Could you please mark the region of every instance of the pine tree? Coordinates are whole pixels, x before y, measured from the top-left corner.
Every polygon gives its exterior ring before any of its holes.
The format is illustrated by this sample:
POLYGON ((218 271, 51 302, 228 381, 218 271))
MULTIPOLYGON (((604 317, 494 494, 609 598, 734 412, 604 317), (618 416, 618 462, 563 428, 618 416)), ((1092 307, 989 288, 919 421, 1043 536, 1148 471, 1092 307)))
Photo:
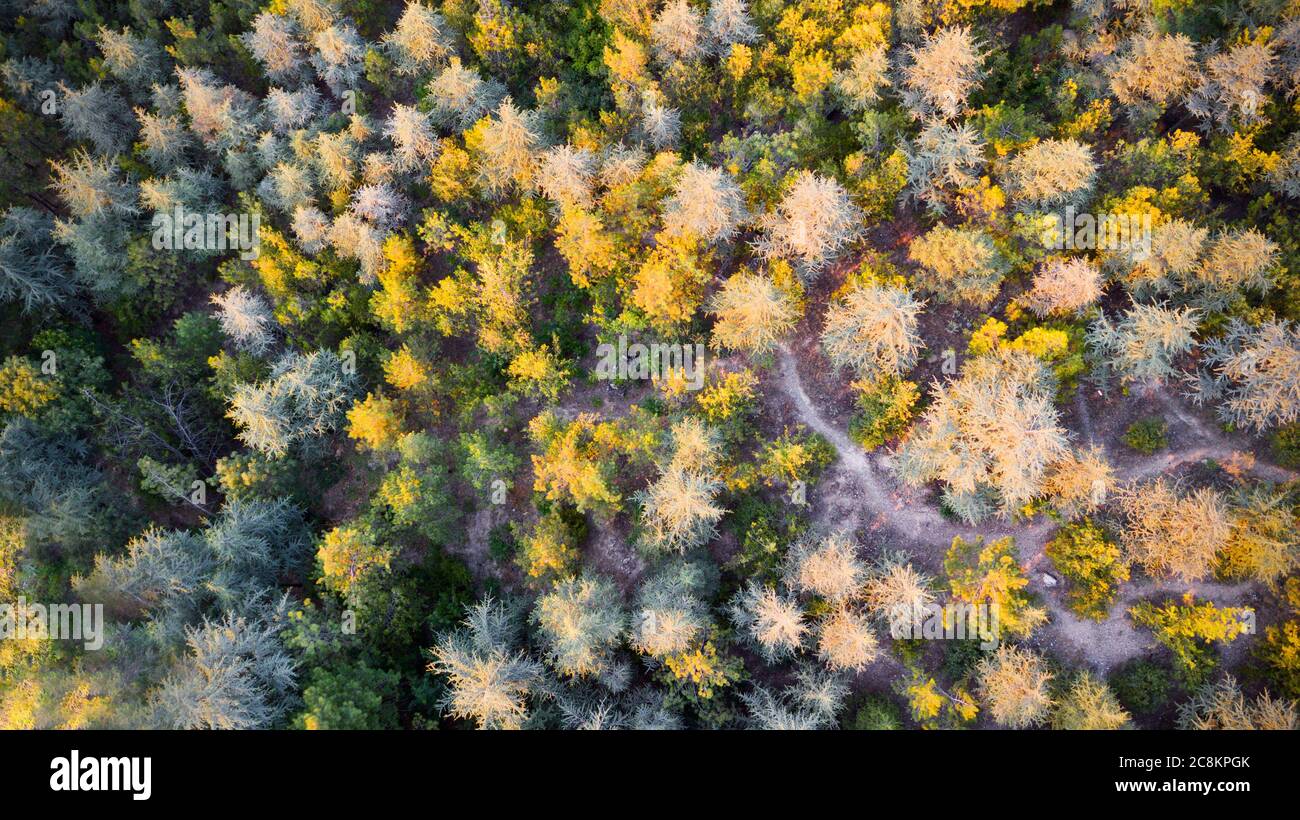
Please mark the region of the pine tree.
POLYGON ((276 725, 287 713, 294 691, 296 676, 294 661, 284 650, 278 637, 283 625, 284 602, 267 612, 251 618, 230 613, 216 620, 205 620, 201 626, 187 630, 188 653, 172 676, 167 679, 157 694, 155 707, 158 722, 163 727, 181 729, 265 729, 276 725))
POLYGON ((903 288, 865 283, 848 292, 828 308, 821 337, 822 346, 834 366, 852 368, 862 380, 874 381, 900 375, 910 370, 915 363, 921 344, 917 331, 917 319, 924 305, 903 288))
POLYGON ((926 33, 919 48, 910 44, 905 47, 906 60, 902 70, 901 91, 905 105, 910 109, 914 118, 928 120, 953 120, 965 111, 968 97, 981 81, 984 56, 969 28, 962 26, 942 28, 933 34, 926 33))
POLYGON ((803 169, 787 183, 786 191, 776 209, 760 218, 759 227, 762 235, 754 246, 765 258, 791 258, 798 263, 801 274, 808 280, 837 257, 860 234, 862 218, 860 210, 852 203, 843 187, 836 181, 803 169))
POLYGON ((729 615, 743 639, 755 646, 770 663, 792 655, 802 648, 809 627, 801 607, 793 598, 779 594, 776 590, 751 579, 729 602, 729 615))
POLYGON ((452 57, 448 65, 428 85, 425 99, 430 103, 433 120, 443 127, 451 127, 463 131, 497 108, 505 94, 505 88, 494 80, 482 78, 475 70, 462 66, 459 57, 452 57))
POLYGON ((163 56, 156 43, 151 40, 137 36, 127 27, 118 32, 101 25, 95 38, 104 59, 104 65, 107 70, 131 88, 144 89, 163 79, 163 56))
POLYGON ((1120 534, 1126 557, 1141 566, 1151 576, 1157 578, 1175 577, 1189 583, 1202 579, 1210 573, 1217 554, 1227 543, 1232 530, 1228 507, 1222 495, 1212 488, 1202 488, 1185 493, 1162 477, 1148 484, 1136 484, 1120 488, 1116 495, 1124 526, 1120 534))
POLYGON ((665 228, 672 233, 693 233, 709 244, 730 240, 747 217, 743 192, 730 175, 721 169, 708 166, 698 162, 692 162, 684 167, 665 206, 664 217, 665 228))
POLYGON ((968 124, 957 125, 935 122, 926 125, 913 145, 903 144, 902 149, 907 160, 908 183, 905 195, 912 200, 924 203, 932 213, 941 214, 947 210, 949 190, 970 187, 976 182, 976 175, 983 166, 983 145, 973 127, 968 124))
POLYGON ((1229 133, 1235 125, 1250 126, 1264 124, 1267 120, 1263 110, 1268 98, 1266 87, 1270 84, 1275 68, 1276 58, 1269 43, 1242 42, 1225 52, 1210 51, 1199 82, 1188 95, 1186 101, 1187 109, 1208 127, 1229 133))
POLYGON ((977 668, 980 696, 986 701, 988 710, 996 722, 1009 728, 1018 729, 1030 728, 1046 721, 1053 702, 1050 691, 1053 676, 1040 656, 1032 651, 1004 644, 992 655, 981 660, 977 668))
POLYGON ((129 146, 135 133, 136 124, 127 103, 115 90, 98 82, 77 90, 60 85, 62 100, 60 111, 62 123, 71 138, 92 143, 99 154, 111 156, 121 153, 129 146))
POLYGON ((984 230, 970 228, 953 228, 940 224, 910 243, 909 258, 921 267, 912 276, 914 286, 934 293, 937 300, 948 302, 964 302, 979 306, 987 306, 997 297, 1002 281, 1010 266, 984 230))
POLYGON ((306 56, 306 47, 300 38, 297 25, 287 17, 264 10, 253 19, 251 30, 241 35, 240 39, 255 59, 262 65, 267 77, 273 82, 295 84, 301 80, 306 56))
POLYGON ((1079 313, 1094 303, 1102 294, 1102 272, 1084 257, 1063 258, 1055 257, 1044 263, 1035 276, 1030 290, 1023 298, 1024 305, 1040 318, 1052 316, 1067 316, 1079 313))
POLYGON ((713 332, 713 344, 719 348, 761 353, 771 349, 784 336, 793 330, 799 318, 798 308, 789 295, 777 287, 768 277, 742 270, 729 278, 709 302, 709 312, 716 316, 713 332))
POLYGON ((495 116, 481 132, 481 150, 483 155, 480 165, 480 175, 488 188, 499 195, 513 185, 525 190, 533 184, 540 144, 540 138, 531 113, 519 110, 507 96, 501 103, 495 116))
POLYGON ((1258 431, 1295 422, 1300 416, 1300 329, 1287 322, 1267 322, 1254 329, 1239 319, 1232 319, 1222 336, 1203 342, 1202 371, 1186 377, 1192 388, 1188 395, 1197 403, 1219 402, 1217 411, 1225 423, 1258 431))
POLYGON ((1097 164, 1088 146, 1074 139, 1057 140, 1051 139, 1036 143, 1013 157, 1009 163, 1007 187, 1010 193, 1024 205, 1038 209, 1060 207, 1070 204, 1080 205, 1092 189, 1096 180, 1097 164))
POLYGON ((365 50, 364 44, 352 25, 345 23, 336 23, 313 33, 312 42, 315 52, 311 57, 311 62, 319 77, 336 97, 341 97, 346 91, 355 90, 362 73, 362 63, 365 50))
POLYGON ((440 14, 417 0, 408 0, 394 30, 384 36, 384 42, 393 56, 398 74, 419 76, 426 73, 452 53, 453 45, 447 30, 447 23, 440 14))
POLYGON ((223 331, 238 349, 260 356, 267 352, 275 341, 274 329, 276 325, 270 309, 263 298, 238 285, 225 293, 212 296, 211 301, 218 309, 218 317, 223 331))
POLYGON ((538 599, 532 614, 547 659, 560 675, 570 678, 585 678, 598 676, 608 670, 613 660, 612 653, 621 640, 627 627, 627 617, 621 605, 617 589, 606 579, 582 577, 560 581, 549 592, 538 599))
POLYGON ((702 16, 685 0, 669 0, 651 24, 651 38, 657 59, 667 67, 679 61, 688 61, 697 59, 704 55, 705 45, 702 16))
POLYGON ((72 293, 73 287, 65 262, 50 236, 55 222, 47 215, 30 208, 17 206, 7 209, 0 217, 0 302, 20 302, 24 313, 60 304, 72 293))
POLYGON ((439 149, 439 141, 434 135, 428 115, 411 106, 406 106, 399 103, 394 105, 390 116, 385 125, 384 134, 394 146, 393 155, 396 161, 396 167, 401 171, 411 171, 427 167, 437 156, 439 149))
POLYGON ((1098 368, 1102 375, 1112 371, 1119 374, 1125 382, 1160 382, 1175 374, 1173 362, 1176 357, 1192 349, 1195 343, 1193 336, 1199 321, 1199 312, 1190 308, 1172 308, 1161 305, 1136 304, 1115 324, 1107 316, 1100 316, 1089 328, 1087 336, 1088 347, 1098 359, 1098 368))
POLYGON ((573 207, 590 208, 593 200, 593 184, 596 168, 596 157, 586 148, 574 148, 567 144, 548 149, 541 153, 536 174, 536 183, 539 190, 560 208, 573 207))
POLYGON ((715 54, 724 55, 730 51, 732 45, 753 43, 759 39, 759 33, 750 16, 745 0, 710 0, 709 7, 704 25, 711 41, 711 49, 715 54))
MULTIPOLYGON (((897 472, 907 483, 917 485, 936 479, 943 481, 953 498, 967 498, 991 491, 1006 515, 1042 493, 1047 469, 1070 451, 1052 396, 1051 381, 1043 366, 1029 354, 1017 351, 1001 351, 967 360, 960 378, 934 386, 934 400, 897 454, 897 472)), ((974 524, 978 519, 972 516, 966 519, 974 524)))

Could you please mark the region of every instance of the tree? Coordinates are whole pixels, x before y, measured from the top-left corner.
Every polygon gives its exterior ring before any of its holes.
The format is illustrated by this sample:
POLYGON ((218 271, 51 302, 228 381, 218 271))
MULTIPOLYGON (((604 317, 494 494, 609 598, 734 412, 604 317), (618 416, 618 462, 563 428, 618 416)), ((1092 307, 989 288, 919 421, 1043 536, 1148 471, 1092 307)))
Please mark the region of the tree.
POLYGON ((770 662, 792 655, 802 648, 808 628, 802 609, 795 599, 779 594, 775 589, 751 579, 732 599, 729 605, 730 618, 745 640, 753 644, 766 659, 770 662))
POLYGON ((485 79, 472 69, 462 66, 460 59, 453 56, 446 67, 427 86, 425 100, 429 102, 434 121, 442 127, 451 127, 463 131, 468 129, 485 116, 497 108, 505 94, 505 88, 492 79, 485 79))
POLYGON ((1034 277, 1032 288, 1023 298, 1024 305, 1041 318, 1052 316, 1066 316, 1079 313, 1094 303, 1102 294, 1102 275, 1098 267, 1082 257, 1056 258, 1048 260, 1034 277))
POLYGON ((336 97, 341 97, 347 91, 355 89, 362 72, 365 49, 363 42, 353 27, 346 23, 335 23, 313 33, 312 42, 315 52, 311 57, 311 62, 319 77, 336 97))
POLYGON ((817 656, 832 670, 839 672, 861 672, 878 656, 878 642, 865 615, 842 600, 833 606, 829 612, 821 617, 817 625, 817 656))
POLYGON ((909 44, 905 47, 905 61, 902 71, 901 91, 903 100, 915 119, 932 120, 952 120, 964 112, 969 94, 977 87, 981 79, 984 56, 969 28, 962 26, 951 26, 924 35, 920 47, 909 44))
POLYGON ((659 95, 649 90, 642 96, 641 111, 641 130, 645 139, 656 151, 670 148, 678 142, 681 128, 680 113, 677 109, 662 104, 659 95))
POLYGON ((1217 574, 1224 577, 1256 580, 1274 585, 1300 565, 1300 535, 1297 531, 1291 494, 1283 490, 1276 490, 1267 485, 1238 488, 1231 500, 1232 531, 1218 558, 1217 574))
POLYGON ((670 66, 679 61, 696 60, 704 54, 706 43, 703 36, 703 21, 700 14, 685 0, 669 0, 651 25, 651 38, 657 59, 665 65, 670 66))
POLYGON ((304 710, 294 717, 293 727, 308 730, 370 730, 399 728, 395 700, 400 677, 397 672, 372 668, 363 661, 334 670, 321 667, 314 668, 305 682, 303 693, 304 710))
POLYGON ((1260 730, 1293 731, 1300 727, 1296 704, 1291 701, 1276 699, 1267 691, 1261 692, 1253 703, 1247 700, 1235 678, 1226 674, 1219 682, 1205 685, 1195 693, 1193 697, 1178 707, 1178 725, 1180 729, 1197 730, 1260 730))
POLYGON ((1051 465, 1045 478, 1043 490, 1058 513, 1069 521, 1081 515, 1095 512, 1106 503, 1116 484, 1114 472, 1101 449, 1095 447, 1085 451, 1069 453, 1051 465))
POLYGON ((1049 377, 1041 363, 1025 352, 1006 350, 968 360, 959 379, 935 385, 934 400, 898 453, 897 472, 908 484, 919 485, 936 478, 946 484, 945 502, 972 524, 988 513, 991 505, 980 501, 989 494, 1006 515, 1042 493, 1047 469, 1070 451, 1053 402, 1049 377))
POLYGON ((546 657, 559 674, 568 678, 598 677, 611 669, 612 655, 627 629, 627 618, 620 601, 617 589, 608 581, 602 578, 581 577, 559 581, 549 592, 538 599, 532 614, 546 657))
POLYGON ((703 635, 711 621, 706 603, 700 599, 701 585, 700 574, 692 564, 684 562, 672 562, 642 585, 633 615, 629 638, 632 648, 641 653, 660 659, 688 651, 697 637, 703 635))
POLYGON ((111 156, 122 152, 129 144, 136 128, 130 110, 125 100, 113 89, 97 82, 78 90, 60 86, 62 94, 61 116, 64 127, 74 139, 91 142, 99 154, 111 156))
POLYGON ((1009 728, 1018 729, 1030 728, 1046 721, 1053 704, 1049 687, 1053 677, 1041 657, 1032 651, 1002 644, 993 654, 986 657, 978 663, 979 695, 985 700, 989 712, 996 722, 1009 728))
POLYGON ((1118 373, 1125 383, 1160 382, 1175 374, 1173 360, 1193 347, 1195 343, 1193 336, 1199 321, 1199 312, 1192 308, 1172 308, 1161 305, 1134 304, 1116 324, 1103 314, 1089 327, 1086 339, 1089 348, 1098 359, 1097 370, 1103 375, 1111 372, 1118 373))
POLYGON ((786 559, 783 575, 786 586, 794 592, 814 596, 831 601, 843 601, 859 597, 866 574, 866 568, 856 556, 857 545, 847 534, 836 533, 819 540, 806 539, 792 547, 786 559))
POLYGON ((255 59, 261 64, 268 79, 277 82, 295 84, 301 80, 306 56, 306 45, 301 41, 298 27, 294 21, 287 17, 264 10, 253 19, 251 30, 239 37, 255 59))
POLYGON ((250 95, 234 86, 220 83, 209 70, 177 67, 176 72, 191 130, 205 146, 221 151, 236 148, 253 137, 260 121, 254 101, 250 95))
POLYGON ((531 113, 519 110, 508 96, 501 103, 494 118, 488 121, 479 134, 479 145, 482 155, 479 167, 481 176, 486 186, 495 193, 502 193, 513 184, 524 190, 533 184, 540 142, 531 113))
POLYGON ((417 0, 408 0, 394 30, 385 35, 384 42, 392 55, 399 75, 423 75, 454 52, 454 48, 450 35, 446 32, 447 24, 442 15, 417 0))
POLYGON ((53 218, 30 208, 15 206, 4 211, 0 218, 0 301, 20 303, 24 312, 30 313, 38 309, 60 304, 72 293, 73 285, 64 262, 50 237, 54 227, 53 218))
POLYGON ((1130 578, 1129 568, 1118 545, 1107 531, 1090 520, 1085 518, 1060 529, 1046 547, 1045 552, 1069 584, 1066 591, 1071 609, 1078 615, 1100 621, 1105 620, 1116 597, 1119 585, 1130 578))
POLYGON ((1267 322, 1254 328, 1239 319, 1232 319, 1223 335, 1203 342, 1202 370, 1184 377, 1191 387, 1189 395, 1198 405, 1218 401, 1217 411, 1223 422, 1240 427, 1250 427, 1257 431, 1292 423, 1300 418, 1300 331, 1289 322, 1267 322))
POLYGON ((430 672, 447 677, 448 689, 443 701, 443 708, 454 717, 474 721, 480 729, 519 729, 529 717, 530 700, 542 694, 543 666, 514 645, 519 630, 515 617, 505 604, 488 597, 469 610, 461 628, 440 637, 430 651, 433 660, 427 665, 430 672))
POLYGON ((1175 599, 1158 606, 1146 600, 1131 608, 1128 612, 1136 625, 1150 629, 1157 641, 1173 652, 1176 670, 1187 687, 1200 687, 1209 680, 1218 663, 1213 644, 1217 642, 1227 644, 1246 632, 1245 618, 1249 615, 1248 609, 1231 607, 1217 607, 1211 602, 1197 603, 1190 592, 1183 597, 1181 606, 1175 599))
POLYGON ((373 528, 362 523, 356 523, 333 528, 322 536, 317 552, 317 557, 322 574, 321 581, 325 587, 346 598, 350 596, 365 575, 373 571, 388 570, 395 555, 395 549, 388 545, 379 543, 373 528))
POLYGON ((1224 232, 1213 241, 1206 250, 1190 284, 1204 288, 1210 297, 1227 297, 1239 290, 1267 291, 1273 286, 1277 273, 1279 250, 1277 245, 1253 228, 1224 232))
POLYGON ((716 318, 712 334, 714 347, 758 353, 766 352, 779 343, 780 339, 793 330, 799 318, 799 309, 790 296, 765 276, 747 271, 741 271, 729 278, 708 302, 708 309, 716 318))
POLYGON ((1085 670, 1077 676, 1061 700, 1056 704, 1051 717, 1051 728, 1058 730, 1111 730, 1129 728, 1131 724, 1131 716, 1119 703, 1113 692, 1102 682, 1095 679, 1090 672, 1085 670))
POLYGON ((913 144, 903 144, 902 150, 907 163, 907 183, 906 196, 912 200, 924 203, 932 214, 940 215, 946 212, 950 190, 968 188, 977 182, 976 174, 984 166, 983 145, 972 125, 931 122, 925 126, 913 144))
POLYGON ((1251 126, 1267 122, 1262 110, 1268 96, 1265 88, 1270 82, 1276 59, 1269 44, 1256 42, 1242 42, 1225 52, 1211 51, 1199 81, 1187 96, 1186 109, 1208 126, 1227 132, 1236 124, 1251 126))
POLYGON ((136 36, 129 27, 125 27, 119 32, 101 25, 98 30, 95 39, 104 57, 104 65, 107 70, 130 87, 145 88, 163 78, 163 57, 156 43, 148 39, 136 36))
POLYGON ((760 237, 754 247, 766 258, 794 258, 805 281, 810 280, 857 238, 861 230, 862 215, 842 186, 836 181, 807 170, 802 170, 786 183, 785 192, 775 210, 764 215, 759 221, 760 237))
POLYGON ((288 353, 274 364, 268 380, 257 384, 242 383, 236 386, 227 415, 239 427, 239 439, 249 446, 269 455, 283 455, 292 447, 309 442, 332 431, 342 420, 345 410, 352 400, 354 376, 333 351, 320 350, 307 355, 288 353))
POLYGON ((596 161, 595 156, 585 148, 576 149, 567 144, 548 149, 541 154, 537 169, 536 182, 538 189, 560 208, 573 207, 590 208, 592 204, 596 161))
POLYGON ((965 302, 979 306, 988 306, 996 297, 1009 266, 987 233, 978 229, 954 229, 941 224, 911 242, 909 249, 909 258, 921 267, 913 274, 913 283, 921 289, 934 292, 939 300, 947 302, 965 302))
POLYGON ((414 107, 395 103, 385 126, 384 134, 392 143, 394 147, 393 156, 395 160, 395 167, 400 171, 410 171, 425 167, 435 159, 439 150, 439 143, 432 130, 429 115, 418 110, 414 107))
POLYGON ((868 577, 863 588, 863 598, 869 611, 877 618, 891 625, 903 617, 911 624, 929 607, 937 602, 931 578, 915 569, 911 563, 897 556, 888 556, 868 577))
POLYGON ((1007 535, 986 545, 981 537, 971 542, 955 536, 945 558, 944 565, 954 600, 972 605, 986 605, 996 616, 1000 628, 1017 637, 1026 638, 1047 619, 1047 611, 1035 605, 1030 595, 1024 591, 1028 583, 1018 562, 1014 539, 1007 535))
POLYGON ((1110 91, 1122 105, 1133 107, 1149 104, 1160 109, 1181 98, 1194 79, 1197 70, 1194 44, 1185 34, 1136 33, 1126 43, 1122 54, 1107 71, 1110 91))
POLYGON ((395 401, 383 395, 368 394, 364 400, 357 401, 347 413, 347 419, 349 424, 348 435, 372 450, 382 450, 390 448, 396 443, 402 431, 402 420, 398 405, 395 401))
POLYGON ((665 206, 664 223, 667 232, 679 234, 694 234, 709 243, 729 241, 748 216, 742 191, 730 175, 720 168, 711 167, 695 161, 684 167, 665 206))
POLYGON ((283 602, 254 617, 238 616, 230 612, 218 620, 205 619, 201 626, 186 630, 187 655, 156 694, 156 718, 163 727, 178 729, 265 729, 276 725, 287 713, 296 682, 294 663, 282 647, 278 635, 283 626, 283 602))
POLYGON ((917 319, 924 305, 903 288, 868 282, 855 287, 828 308, 821 337, 822 345, 833 365, 852 368, 861 379, 872 382, 907 373, 915 363, 921 344, 917 331, 917 319))
POLYGON ((136 212, 137 187, 129 180, 121 177, 121 171, 116 160, 93 156, 87 151, 77 151, 68 164, 52 159, 51 166, 55 176, 53 187, 75 217, 85 218, 95 216, 105 212, 118 215, 130 215, 136 212))
POLYGON ((1202 488, 1182 494, 1177 487, 1162 477, 1148 484, 1136 484, 1121 488, 1117 494, 1119 509, 1124 521, 1121 537, 1127 558, 1141 565, 1148 574, 1158 578, 1173 576, 1187 582, 1199 580, 1209 574, 1217 554, 1227 542, 1231 528, 1228 508, 1221 494, 1211 488, 1202 488))
POLYGON ((836 72, 834 83, 835 88, 851 110, 857 112, 867 111, 880 100, 880 91, 891 84, 888 74, 888 57, 886 43, 877 43, 859 48, 853 56, 847 68, 836 72))
POLYGON ((274 342, 275 322, 269 307, 261 297, 238 285, 225 293, 212 296, 211 301, 218 309, 218 317, 223 331, 238 349, 260 356, 267 352, 274 342))
POLYGON ((1097 164, 1088 145, 1073 139, 1058 140, 1050 139, 1036 143, 1013 157, 1009 163, 1007 185, 1009 192, 1025 206, 1038 209, 1064 206, 1068 204, 1079 205, 1092 189, 1096 180, 1097 164))
POLYGON ((752 22, 745 0, 710 0, 709 6, 704 26, 711 40, 711 49, 715 54, 725 55, 733 45, 753 43, 759 38, 759 32, 752 22))

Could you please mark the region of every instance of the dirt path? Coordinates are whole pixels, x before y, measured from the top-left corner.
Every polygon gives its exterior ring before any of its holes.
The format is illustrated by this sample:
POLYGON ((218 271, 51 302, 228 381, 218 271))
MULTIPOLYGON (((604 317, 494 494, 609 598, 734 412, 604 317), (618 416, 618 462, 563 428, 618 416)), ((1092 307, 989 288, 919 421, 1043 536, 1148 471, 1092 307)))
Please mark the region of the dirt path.
MULTIPOLYGON (((995 539, 1007 535, 1014 537, 1033 592, 1038 592, 1052 619, 1037 639, 1059 655, 1076 656, 1093 668, 1103 672, 1148 651, 1154 645, 1148 633, 1137 630, 1125 615, 1130 605, 1153 595, 1190 593, 1221 603, 1237 603, 1251 591, 1251 584, 1182 583, 1145 581, 1125 587, 1110 617, 1102 623, 1078 619, 1066 607, 1061 586, 1049 585, 1042 571, 1049 568, 1044 549, 1057 523, 1045 518, 1028 523, 993 523, 986 527, 969 527, 944 517, 937 505, 917 492, 897 486, 891 475, 888 456, 866 453, 840 428, 830 423, 809 398, 799 373, 796 358, 786 345, 778 348, 776 362, 779 389, 788 397, 799 420, 833 445, 839 457, 822 478, 811 501, 815 502, 814 523, 822 531, 849 529, 892 534, 891 547, 906 549, 920 565, 936 573, 953 537, 995 539)), ((1211 459, 1221 460, 1244 448, 1164 394, 1160 399, 1165 408, 1192 431, 1200 443, 1116 468, 1120 480, 1145 479, 1185 464, 1211 459)), ((1279 481, 1297 477, 1294 472, 1259 462, 1252 471, 1261 477, 1279 481)), ((1085 401, 1076 398, 1076 406, 1087 443, 1097 442, 1085 401)))

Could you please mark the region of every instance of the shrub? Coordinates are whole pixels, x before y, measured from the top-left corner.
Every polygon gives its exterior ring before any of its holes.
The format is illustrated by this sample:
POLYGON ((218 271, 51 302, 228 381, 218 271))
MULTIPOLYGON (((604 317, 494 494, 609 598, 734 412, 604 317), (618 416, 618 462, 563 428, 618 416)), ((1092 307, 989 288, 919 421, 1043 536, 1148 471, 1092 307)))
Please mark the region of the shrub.
POLYGON ((1163 417, 1148 417, 1132 423, 1127 429, 1123 437, 1124 443, 1132 449, 1145 455, 1150 455, 1168 447, 1168 425, 1163 417))
POLYGON ((1088 518, 1061 528, 1046 547, 1046 553, 1069 584, 1066 593, 1072 610, 1080 616, 1099 621, 1105 620, 1118 592, 1118 585, 1129 579, 1129 569, 1123 559, 1118 545, 1106 531, 1088 518))

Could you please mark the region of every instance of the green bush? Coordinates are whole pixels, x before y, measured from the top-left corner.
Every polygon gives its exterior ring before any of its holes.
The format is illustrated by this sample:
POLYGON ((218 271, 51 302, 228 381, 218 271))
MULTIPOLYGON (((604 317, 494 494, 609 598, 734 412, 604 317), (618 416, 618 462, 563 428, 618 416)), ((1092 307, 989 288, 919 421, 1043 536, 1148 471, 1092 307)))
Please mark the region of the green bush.
POLYGON ((1158 710, 1168 702, 1173 686, 1169 669, 1143 659, 1138 659, 1128 663, 1112 674, 1109 680, 1110 686, 1123 706, 1134 714, 1149 714, 1158 710))
POLYGON ((900 708, 893 700, 885 696, 876 694, 866 694, 847 708, 842 723, 842 729, 860 731, 893 730, 901 729, 903 716, 900 708))
POLYGON ((1123 441, 1128 447, 1142 454, 1149 455, 1168 447, 1168 423, 1161 417, 1149 417, 1133 423, 1124 434, 1123 441))

